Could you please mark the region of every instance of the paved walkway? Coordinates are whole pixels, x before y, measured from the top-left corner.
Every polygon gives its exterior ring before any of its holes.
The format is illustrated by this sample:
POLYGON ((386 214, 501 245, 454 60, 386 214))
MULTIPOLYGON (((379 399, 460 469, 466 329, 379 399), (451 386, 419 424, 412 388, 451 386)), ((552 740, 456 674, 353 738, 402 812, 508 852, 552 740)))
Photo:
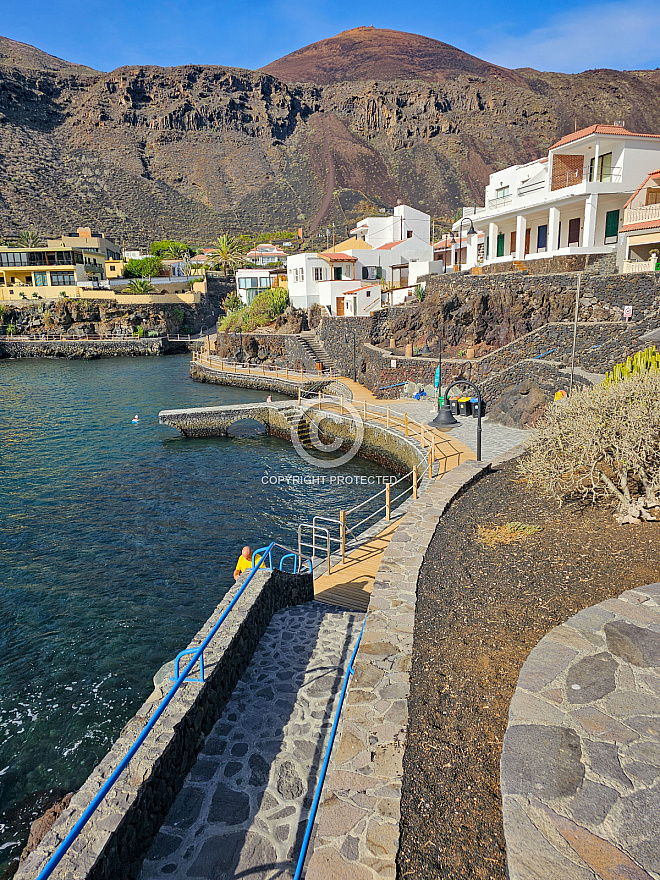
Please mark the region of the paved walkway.
POLYGON ((161 880, 166 877, 217 880, 242 877, 248 880, 291 879, 336 707, 336 701, 364 616, 312 602, 276 613, 247 670, 235 690, 220 720, 216 723, 144 863, 140 880, 161 880))
POLYGON ((510 709, 501 762, 501 784, 509 877, 513 880, 645 880, 660 877, 660 847, 657 836, 660 825, 660 584, 650 584, 583 610, 549 632, 534 648, 522 668, 510 709))

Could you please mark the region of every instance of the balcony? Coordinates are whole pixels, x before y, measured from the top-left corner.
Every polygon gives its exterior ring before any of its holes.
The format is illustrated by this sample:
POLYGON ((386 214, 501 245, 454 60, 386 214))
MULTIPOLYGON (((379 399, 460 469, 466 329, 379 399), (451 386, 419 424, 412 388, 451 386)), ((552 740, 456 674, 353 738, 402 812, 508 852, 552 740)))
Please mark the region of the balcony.
POLYGON ((660 203, 636 208, 629 208, 624 211, 623 225, 625 226, 630 224, 643 223, 651 221, 657 221, 660 227, 660 203))
POLYGON ((622 274, 637 274, 656 271, 658 270, 656 268, 658 264, 654 258, 653 260, 643 261, 623 261, 622 274))
POLYGON ((487 205, 490 210, 498 210, 504 208, 512 203, 512 195, 506 195, 508 196, 491 199, 488 200, 487 205))
POLYGON ((521 185, 517 190, 518 197, 524 197, 532 193, 541 191, 546 188, 546 180, 542 180, 538 181, 521 185))

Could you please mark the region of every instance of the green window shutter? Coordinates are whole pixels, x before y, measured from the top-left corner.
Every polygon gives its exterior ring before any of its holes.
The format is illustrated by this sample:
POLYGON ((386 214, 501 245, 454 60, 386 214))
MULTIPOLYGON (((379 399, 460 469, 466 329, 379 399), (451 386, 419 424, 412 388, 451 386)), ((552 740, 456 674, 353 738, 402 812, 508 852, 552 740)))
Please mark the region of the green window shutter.
POLYGON ((377 267, 376 275, 377 279, 382 279, 383 276, 382 271, 382 267, 378 266, 380 267, 377 267))
POLYGON ((605 239, 606 239, 618 236, 619 220, 619 209, 616 210, 608 211, 606 215, 605 232, 605 239))
POLYGON ((362 279, 364 280, 368 280, 368 269, 365 265, 362 268, 362 279))
POLYGON ((501 257, 504 256, 505 240, 504 232, 497 235, 497 257, 501 257))

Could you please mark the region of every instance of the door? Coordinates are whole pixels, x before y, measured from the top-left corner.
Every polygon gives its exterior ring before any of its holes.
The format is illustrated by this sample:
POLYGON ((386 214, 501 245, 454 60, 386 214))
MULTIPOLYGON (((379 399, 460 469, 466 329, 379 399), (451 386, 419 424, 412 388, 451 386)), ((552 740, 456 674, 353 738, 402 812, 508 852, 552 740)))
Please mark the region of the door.
POLYGON ((344 316, 344 301, 343 297, 338 297, 336 300, 336 310, 337 316, 344 316))
POLYGON ((505 240, 504 233, 500 233, 497 237, 497 257, 501 257, 504 256, 504 252, 505 240))
POLYGON ((579 245, 581 218, 574 218, 569 220, 568 239, 568 245, 579 245))
POLYGON ((605 231, 605 243, 615 243, 618 235, 619 223, 619 209, 615 210, 609 211, 606 214, 605 231))
POLYGON ((515 256, 516 248, 516 231, 510 233, 510 254, 512 257, 515 256))
POLYGON ((547 247, 547 238, 548 228, 547 224, 538 226, 537 237, 537 252, 542 252, 546 251, 547 247))
POLYGON ((342 280, 342 268, 340 267, 334 267, 334 280, 342 280))
POLYGON ((525 248, 524 253, 526 257, 530 252, 531 229, 527 227, 525 235, 525 248))

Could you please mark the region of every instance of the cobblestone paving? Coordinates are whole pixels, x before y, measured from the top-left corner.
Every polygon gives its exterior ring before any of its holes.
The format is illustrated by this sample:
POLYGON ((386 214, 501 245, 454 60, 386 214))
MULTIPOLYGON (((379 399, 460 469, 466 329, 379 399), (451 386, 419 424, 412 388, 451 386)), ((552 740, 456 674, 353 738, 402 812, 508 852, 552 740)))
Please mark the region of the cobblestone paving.
POLYGON ((238 877, 261 880, 292 877, 339 693, 363 616, 312 602, 277 612, 220 720, 216 723, 143 865, 141 880, 161 880, 165 877, 222 879, 238 877))
POLYGON ((660 826, 660 584, 650 584, 585 609, 548 633, 530 654, 521 671, 511 706, 501 761, 501 781, 508 867, 510 880, 648 880, 660 878, 660 848, 657 837, 660 826))
MULTIPOLYGON (((482 461, 488 461, 506 453, 513 448, 524 442, 530 435, 530 431, 509 427, 490 421, 486 415, 482 421, 482 461)), ((401 398, 391 402, 392 411, 405 412, 411 417, 425 424, 429 423, 438 413, 432 401, 423 399, 419 400, 401 398)), ((459 416, 458 420, 460 424, 454 427, 449 435, 463 443, 476 453, 476 440, 477 418, 459 416)))

